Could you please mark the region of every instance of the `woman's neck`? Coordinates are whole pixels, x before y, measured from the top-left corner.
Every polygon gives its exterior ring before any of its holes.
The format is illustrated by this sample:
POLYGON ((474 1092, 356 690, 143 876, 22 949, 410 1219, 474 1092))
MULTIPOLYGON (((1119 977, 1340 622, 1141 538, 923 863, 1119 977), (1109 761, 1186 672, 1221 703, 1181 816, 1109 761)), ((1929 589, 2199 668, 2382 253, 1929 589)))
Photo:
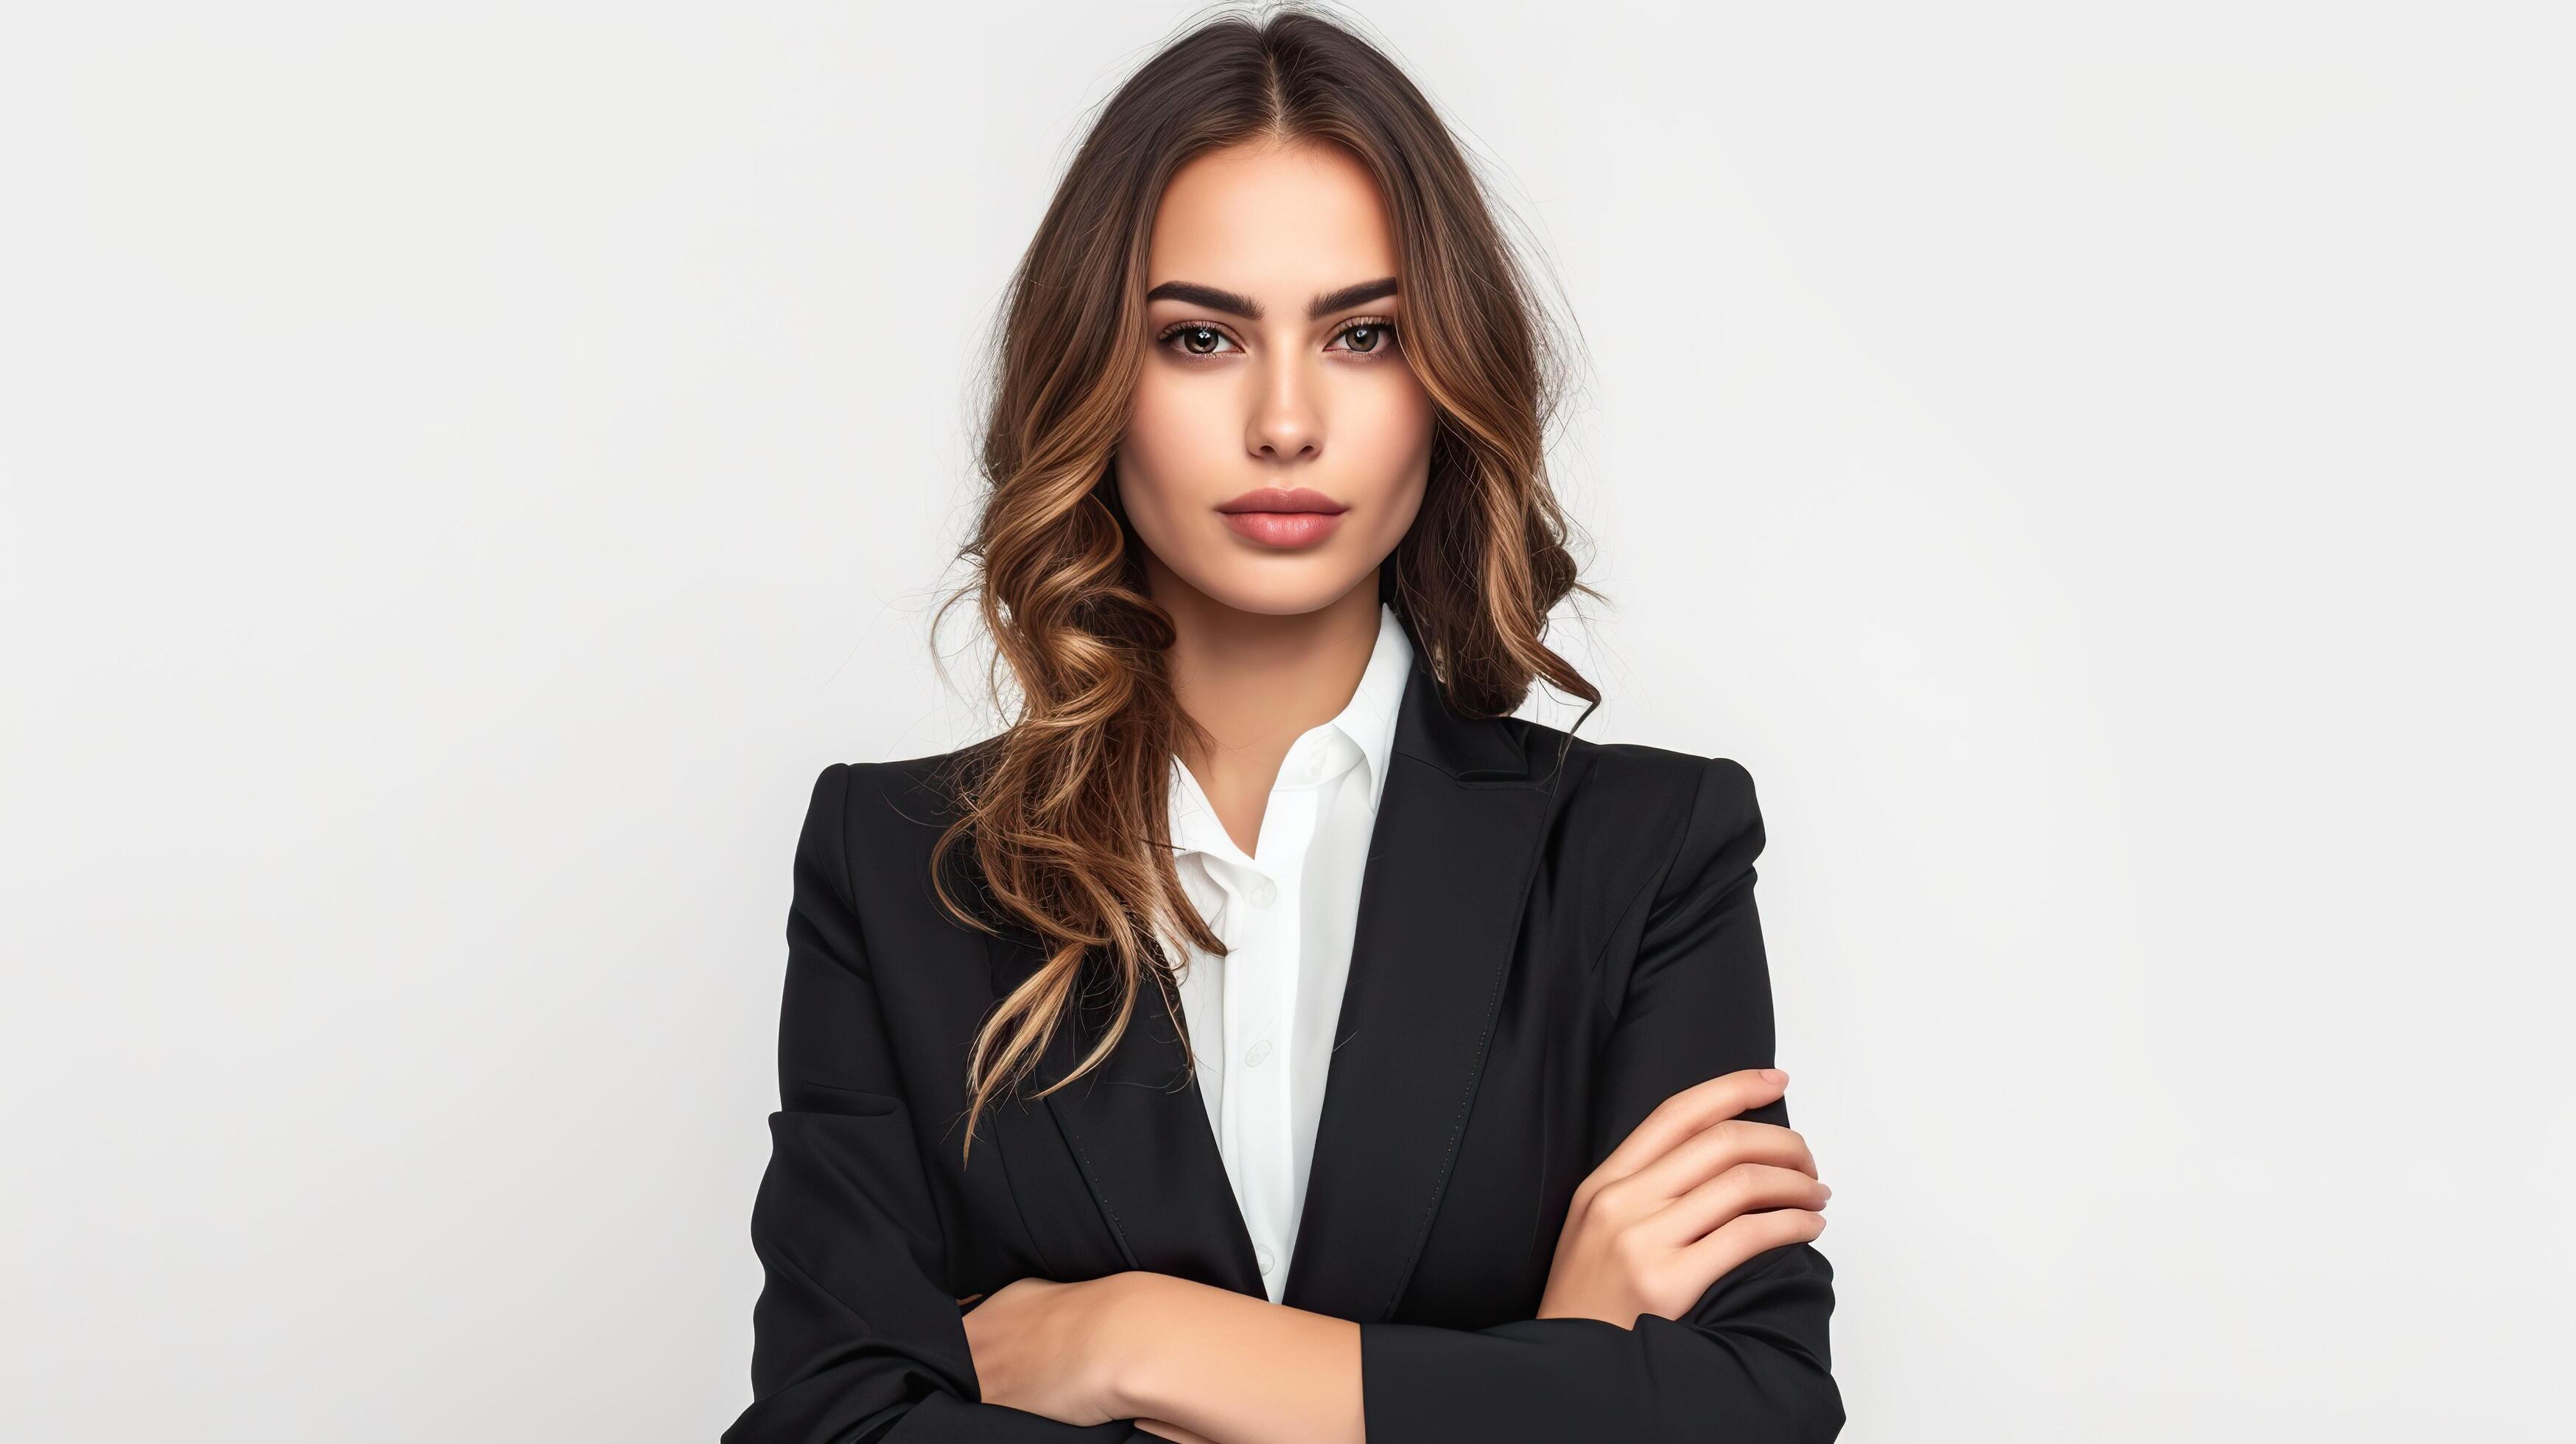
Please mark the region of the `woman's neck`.
POLYGON ((1372 654, 1381 624, 1374 571, 1343 596, 1312 611, 1278 614, 1250 612, 1223 604, 1173 578, 1156 577, 1155 599, 1173 616, 1176 635, 1168 660, 1177 703, 1214 738, 1214 748, 1203 752, 1186 736, 1179 743, 1182 758, 1241 846, 1246 835, 1257 836, 1260 813, 1287 751, 1300 734, 1337 716, 1351 701, 1372 654))

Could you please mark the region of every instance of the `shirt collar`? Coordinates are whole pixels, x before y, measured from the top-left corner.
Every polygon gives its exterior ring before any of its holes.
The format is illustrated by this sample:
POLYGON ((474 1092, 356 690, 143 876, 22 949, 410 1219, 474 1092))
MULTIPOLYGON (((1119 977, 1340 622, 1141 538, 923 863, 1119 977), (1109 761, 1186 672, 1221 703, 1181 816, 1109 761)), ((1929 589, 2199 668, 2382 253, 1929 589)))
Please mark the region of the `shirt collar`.
MULTIPOLYGON (((1361 678, 1347 704, 1327 723, 1357 748, 1363 769, 1372 813, 1383 791, 1405 687, 1413 660, 1413 648, 1390 604, 1380 601, 1377 636, 1361 678)), ((1170 763, 1170 825, 1176 846, 1182 851, 1213 851, 1237 858, 1241 854, 1210 811, 1201 787, 1176 755, 1170 763)))

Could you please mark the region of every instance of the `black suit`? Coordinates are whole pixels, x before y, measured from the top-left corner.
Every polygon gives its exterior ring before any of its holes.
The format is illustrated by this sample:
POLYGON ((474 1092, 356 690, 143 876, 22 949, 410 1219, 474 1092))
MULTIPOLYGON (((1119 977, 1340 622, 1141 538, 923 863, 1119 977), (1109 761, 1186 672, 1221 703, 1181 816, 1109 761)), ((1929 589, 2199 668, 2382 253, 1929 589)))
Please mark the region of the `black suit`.
MULTIPOLYGON (((1831 1440, 1844 1419, 1828 1353, 1832 1268, 1812 1245, 1773 1248, 1719 1279, 1681 1320, 1533 1319, 1573 1189, 1660 1100, 1710 1076, 1773 1063, 1774 1026, 1751 867, 1764 838, 1750 775, 1734 761, 1576 739, 1558 768, 1564 732, 1516 719, 1468 720, 1447 709, 1417 642, 1365 871, 1353 956, 1284 1304, 1360 1322, 1367 1444, 1479 1441, 1831 1440)), ((988 1009, 1042 961, 1028 933, 993 938, 951 920, 930 893, 929 848, 949 813, 924 759, 826 767, 816 783, 796 856, 770 1160, 750 1220, 766 1283, 755 1310, 754 1402, 723 1437, 727 1444, 978 1441, 1042 1444, 1153 1439, 1126 1421, 1084 1428, 980 1401, 958 1301, 1029 1275, 1068 1282, 1142 1268, 1267 1297, 1200 1098, 1179 1082, 1183 1058, 1171 1014, 1149 983, 1127 1034, 1104 1067, 1044 1101, 988 1107, 970 1167, 959 1166, 967 1041, 988 1009)), ((1062 1028, 1029 1090, 1066 1076, 1079 1054, 1062 1028)), ((1745 1116, 1787 1124, 1780 1102, 1745 1116)))

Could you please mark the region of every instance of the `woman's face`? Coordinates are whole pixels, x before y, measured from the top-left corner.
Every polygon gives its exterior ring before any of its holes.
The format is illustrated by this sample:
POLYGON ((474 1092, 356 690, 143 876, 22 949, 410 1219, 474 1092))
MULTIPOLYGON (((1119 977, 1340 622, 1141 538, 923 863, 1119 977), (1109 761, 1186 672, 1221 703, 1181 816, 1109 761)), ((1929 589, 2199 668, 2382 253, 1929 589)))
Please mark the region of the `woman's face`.
POLYGON ((1398 252, 1376 184, 1360 161, 1333 145, 1259 142, 1208 153, 1183 166, 1168 185, 1153 225, 1147 283, 1147 354, 1114 470, 1122 504, 1151 555, 1146 564, 1159 598, 1177 583, 1232 608, 1269 615, 1314 611, 1349 593, 1392 551, 1415 519, 1427 483, 1435 410, 1399 346, 1398 252))

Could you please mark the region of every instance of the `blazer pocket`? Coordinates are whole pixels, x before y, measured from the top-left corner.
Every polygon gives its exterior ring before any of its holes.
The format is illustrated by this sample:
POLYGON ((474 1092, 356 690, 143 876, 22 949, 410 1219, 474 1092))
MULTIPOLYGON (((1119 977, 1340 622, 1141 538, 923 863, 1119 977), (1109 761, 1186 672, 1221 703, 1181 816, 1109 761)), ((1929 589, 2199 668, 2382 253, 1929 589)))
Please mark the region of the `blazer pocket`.
POLYGON ((858 1116, 882 1116, 900 1112, 905 1105, 902 1099, 886 1094, 854 1089, 809 1079, 792 1079, 791 1090, 781 1101, 785 1111, 803 1111, 858 1116))

